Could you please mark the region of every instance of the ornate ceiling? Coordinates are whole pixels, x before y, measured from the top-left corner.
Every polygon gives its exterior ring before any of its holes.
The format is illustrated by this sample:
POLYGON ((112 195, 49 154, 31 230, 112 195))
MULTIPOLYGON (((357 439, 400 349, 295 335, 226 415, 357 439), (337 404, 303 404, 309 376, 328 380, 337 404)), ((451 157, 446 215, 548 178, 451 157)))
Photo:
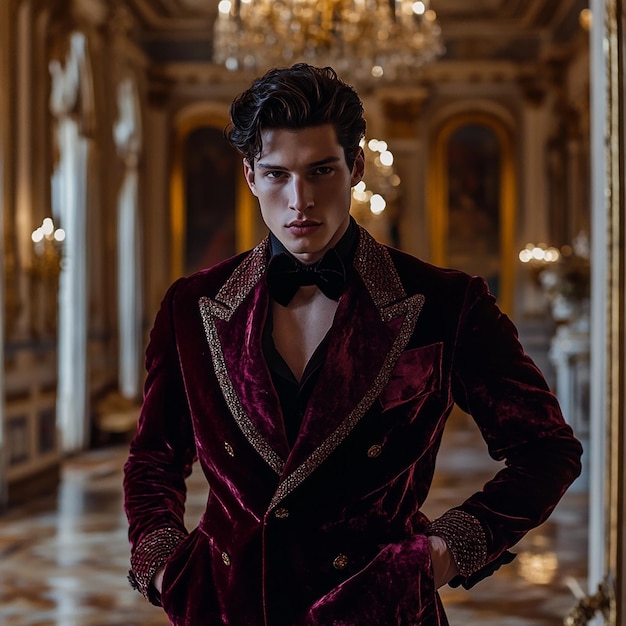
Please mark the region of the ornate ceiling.
MULTIPOLYGON (((446 47, 446 54, 436 63, 451 65, 461 62, 532 64, 564 54, 571 42, 584 35, 579 22, 579 13, 589 5, 587 0, 449 0, 431 0, 431 7, 437 11, 446 47)), ((217 0, 126 0, 136 19, 136 36, 149 57, 157 63, 210 63, 212 55, 212 25, 217 13, 217 0)))

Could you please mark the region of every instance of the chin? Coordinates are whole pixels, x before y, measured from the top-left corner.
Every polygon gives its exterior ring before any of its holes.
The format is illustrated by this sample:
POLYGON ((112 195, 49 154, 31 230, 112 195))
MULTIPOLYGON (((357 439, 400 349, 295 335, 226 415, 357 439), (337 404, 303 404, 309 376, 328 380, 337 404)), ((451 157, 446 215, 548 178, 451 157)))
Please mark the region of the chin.
POLYGON ((301 262, 308 263, 312 263, 320 259, 324 254, 326 250, 325 248, 318 250, 319 249, 312 250, 309 248, 303 250, 301 249, 293 249, 289 250, 294 257, 298 258, 301 262))
POLYGON ((294 241, 289 246, 285 245, 285 246, 292 254, 303 255, 320 255, 324 253, 328 247, 328 244, 311 244, 311 242, 299 241, 294 241))

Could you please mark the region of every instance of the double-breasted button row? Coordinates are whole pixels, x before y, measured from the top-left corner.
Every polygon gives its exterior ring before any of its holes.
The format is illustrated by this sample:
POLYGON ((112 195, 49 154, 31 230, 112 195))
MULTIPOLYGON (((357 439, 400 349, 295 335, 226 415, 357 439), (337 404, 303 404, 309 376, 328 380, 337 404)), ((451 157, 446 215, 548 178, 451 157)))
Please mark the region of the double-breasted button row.
POLYGON ((348 565, 349 561, 348 557, 344 554, 340 554, 335 557, 332 564, 336 570, 341 570, 345 569, 348 565))
MULTIPOLYGON (((349 561, 348 557, 344 554, 339 554, 333 560, 332 564, 335 569, 340 571, 345 569, 348 565, 349 561)), ((229 566, 231 565, 231 558, 229 554, 225 550, 221 554, 222 562, 223 560, 224 565, 229 566)))
POLYGON ((379 456, 382 452, 382 446, 379 444, 373 444, 367 451, 367 456, 370 458, 375 458, 379 456))

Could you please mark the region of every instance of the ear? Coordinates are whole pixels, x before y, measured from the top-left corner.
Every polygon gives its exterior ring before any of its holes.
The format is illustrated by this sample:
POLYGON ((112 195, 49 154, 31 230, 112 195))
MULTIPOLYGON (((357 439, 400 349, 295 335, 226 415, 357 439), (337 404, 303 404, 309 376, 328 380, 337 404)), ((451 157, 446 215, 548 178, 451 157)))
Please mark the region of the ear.
POLYGON ((248 159, 243 159, 243 170, 245 179, 253 195, 257 196, 255 181, 255 172, 253 168, 248 159))
POLYGON ((365 159, 363 149, 359 147, 354 163, 351 175, 351 186, 355 186, 359 182, 362 180, 364 174, 365 164, 365 159))

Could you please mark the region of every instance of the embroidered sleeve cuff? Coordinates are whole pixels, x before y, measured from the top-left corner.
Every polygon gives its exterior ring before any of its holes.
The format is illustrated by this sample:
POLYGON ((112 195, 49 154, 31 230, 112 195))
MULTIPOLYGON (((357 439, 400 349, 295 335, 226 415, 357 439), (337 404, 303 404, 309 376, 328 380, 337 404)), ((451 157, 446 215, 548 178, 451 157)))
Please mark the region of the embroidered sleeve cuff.
POLYGON ((460 574, 465 577, 469 576, 484 566, 487 558, 486 536, 480 522, 473 515, 457 509, 452 509, 433 521, 428 530, 427 534, 440 536, 444 539, 455 561, 460 574))
POLYGON ((159 567, 165 563, 182 540, 186 537, 186 533, 180 530, 168 527, 155 530, 144 537, 136 546, 131 556, 131 571, 129 575, 130 585, 155 604, 155 594, 151 592, 151 583, 155 573, 159 567))

